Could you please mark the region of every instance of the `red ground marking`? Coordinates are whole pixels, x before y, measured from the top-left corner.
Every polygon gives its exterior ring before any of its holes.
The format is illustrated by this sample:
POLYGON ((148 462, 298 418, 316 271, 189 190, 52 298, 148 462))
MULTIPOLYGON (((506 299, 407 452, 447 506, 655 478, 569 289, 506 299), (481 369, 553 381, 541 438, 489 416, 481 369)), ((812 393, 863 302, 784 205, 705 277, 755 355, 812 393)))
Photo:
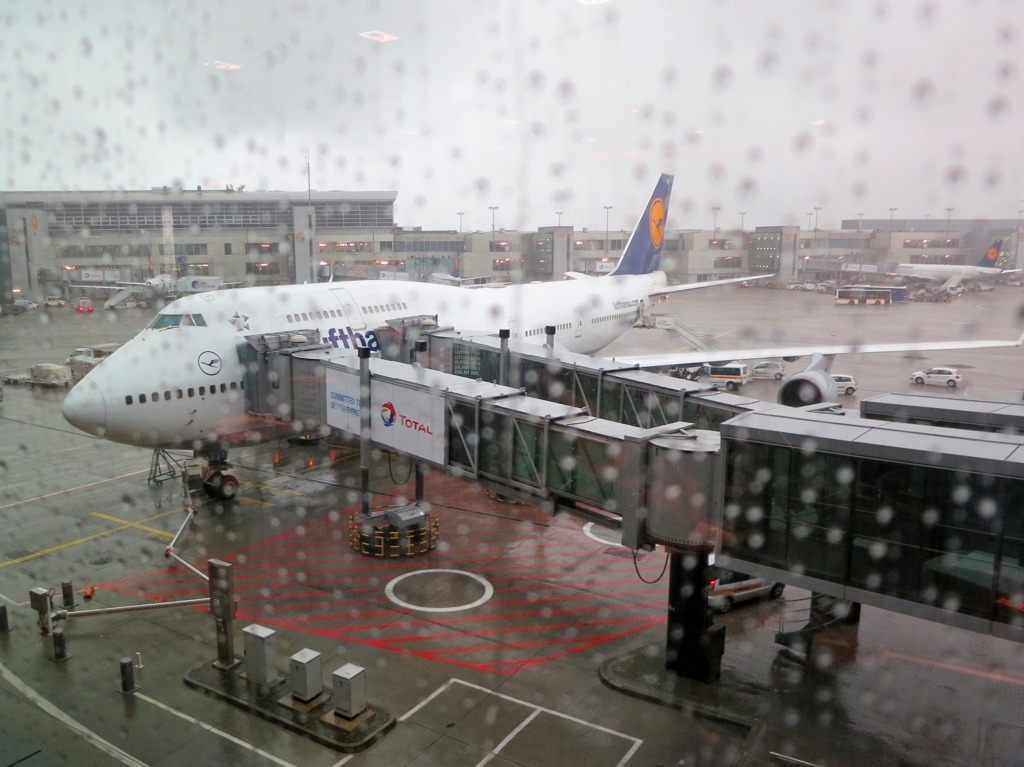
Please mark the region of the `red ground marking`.
MULTIPOLYGON (((651 587, 636 581, 633 562, 604 555, 610 548, 584 536, 580 523, 525 505, 509 506, 492 501, 480 487, 439 475, 428 479, 426 497, 445 499, 431 504, 441 520, 441 541, 448 549, 411 559, 382 560, 363 557, 348 549, 348 517, 357 507, 342 512, 334 522, 325 517, 250 546, 224 558, 235 564, 236 589, 241 597, 238 619, 362 644, 435 661, 502 674, 545 663, 663 623, 667 581, 651 587), (401 609, 385 598, 383 586, 400 574, 437 568, 467 569, 485 576, 495 588, 494 599, 470 612, 428 613, 401 609), (536 598, 524 597, 523 592, 538 593, 536 598)), ((164 569, 143 575, 111 581, 103 587, 121 593, 163 600, 206 593, 206 585, 180 569, 164 569)), ((662 556, 639 559, 637 565, 647 578, 661 571, 662 556)), ((410 484, 374 502, 377 507, 411 495, 410 484)))

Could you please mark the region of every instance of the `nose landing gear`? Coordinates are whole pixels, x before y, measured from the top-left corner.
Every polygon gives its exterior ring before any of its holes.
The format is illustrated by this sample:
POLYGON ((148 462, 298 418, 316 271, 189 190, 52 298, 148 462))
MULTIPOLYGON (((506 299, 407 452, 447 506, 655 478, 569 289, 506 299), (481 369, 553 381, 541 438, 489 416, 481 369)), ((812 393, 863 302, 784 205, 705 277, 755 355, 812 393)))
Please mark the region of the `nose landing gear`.
POLYGON ((238 495, 239 483, 236 477, 224 471, 230 467, 227 461, 227 450, 217 448, 204 451, 208 467, 203 482, 203 490, 206 495, 224 500, 234 499, 238 495))
POLYGON ((233 499, 237 496, 239 485, 237 478, 232 475, 217 471, 210 474, 203 482, 203 490, 208 496, 227 500, 233 499))

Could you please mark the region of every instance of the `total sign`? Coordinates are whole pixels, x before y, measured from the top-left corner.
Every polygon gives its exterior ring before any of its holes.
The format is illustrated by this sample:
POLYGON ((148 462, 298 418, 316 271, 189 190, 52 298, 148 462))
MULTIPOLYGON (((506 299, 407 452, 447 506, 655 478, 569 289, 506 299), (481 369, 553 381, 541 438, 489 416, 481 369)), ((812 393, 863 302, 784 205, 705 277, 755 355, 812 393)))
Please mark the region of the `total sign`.
MULTIPOLYGON (((371 438, 373 443, 441 465, 445 463, 445 411, 444 398, 440 393, 412 389, 374 378, 371 382, 370 406, 371 438)), ((349 369, 328 368, 326 372, 327 406, 327 423, 332 427, 359 436, 359 372, 349 369)))

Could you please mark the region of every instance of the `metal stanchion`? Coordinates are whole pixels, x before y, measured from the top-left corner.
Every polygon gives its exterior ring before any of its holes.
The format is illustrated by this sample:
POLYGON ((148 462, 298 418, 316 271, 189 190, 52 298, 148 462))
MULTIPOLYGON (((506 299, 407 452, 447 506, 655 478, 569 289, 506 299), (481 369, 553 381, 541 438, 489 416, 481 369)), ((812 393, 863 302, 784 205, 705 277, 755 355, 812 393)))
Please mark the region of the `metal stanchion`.
POLYGON ((0 604, 0 634, 5 634, 10 632, 10 627, 7 606, 6 604, 0 604))
POLYGON ((500 348, 499 359, 499 375, 498 384, 504 386, 509 386, 509 349, 510 329, 499 329, 500 348))
POLYGON ((360 459, 361 483, 361 512, 364 517, 369 515, 370 503, 369 476, 371 457, 370 396, 371 378, 369 366, 370 354, 370 349, 366 347, 361 347, 357 350, 360 366, 360 459))
POLYGON ((124 695, 130 695, 139 690, 141 688, 135 683, 134 674, 134 669, 131 658, 120 658, 120 669, 121 685, 118 691, 124 695))
POLYGON ((66 640, 63 627, 58 627, 52 630, 53 654, 53 660, 58 663, 64 662, 73 656, 68 655, 66 640))
POLYGON ((63 599, 63 606, 66 610, 75 607, 74 596, 73 582, 62 582, 61 586, 63 599))
POLYGON ((218 668, 224 670, 233 668, 241 662, 235 659, 234 650, 233 624, 235 616, 233 569, 230 563, 211 558, 208 562, 210 597, 210 611, 215 618, 218 659, 214 665, 218 668))

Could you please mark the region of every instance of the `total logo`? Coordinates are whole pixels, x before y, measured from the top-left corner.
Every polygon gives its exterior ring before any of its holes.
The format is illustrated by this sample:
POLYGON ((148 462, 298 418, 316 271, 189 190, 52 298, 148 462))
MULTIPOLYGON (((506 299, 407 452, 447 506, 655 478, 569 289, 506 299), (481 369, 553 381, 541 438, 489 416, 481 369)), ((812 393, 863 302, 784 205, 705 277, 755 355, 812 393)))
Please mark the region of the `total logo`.
POLYGON ((343 329, 337 328, 330 328, 327 336, 322 338, 323 343, 332 343, 335 348, 339 348, 339 343, 346 348, 354 348, 364 347, 368 348, 372 351, 380 351, 380 347, 378 341, 374 332, 369 330, 364 333, 354 332, 350 326, 343 329))
POLYGON ((381 407, 381 419, 385 427, 391 427, 398 423, 402 427, 433 436, 433 433, 429 425, 409 418, 399 413, 391 402, 386 402, 381 407))

